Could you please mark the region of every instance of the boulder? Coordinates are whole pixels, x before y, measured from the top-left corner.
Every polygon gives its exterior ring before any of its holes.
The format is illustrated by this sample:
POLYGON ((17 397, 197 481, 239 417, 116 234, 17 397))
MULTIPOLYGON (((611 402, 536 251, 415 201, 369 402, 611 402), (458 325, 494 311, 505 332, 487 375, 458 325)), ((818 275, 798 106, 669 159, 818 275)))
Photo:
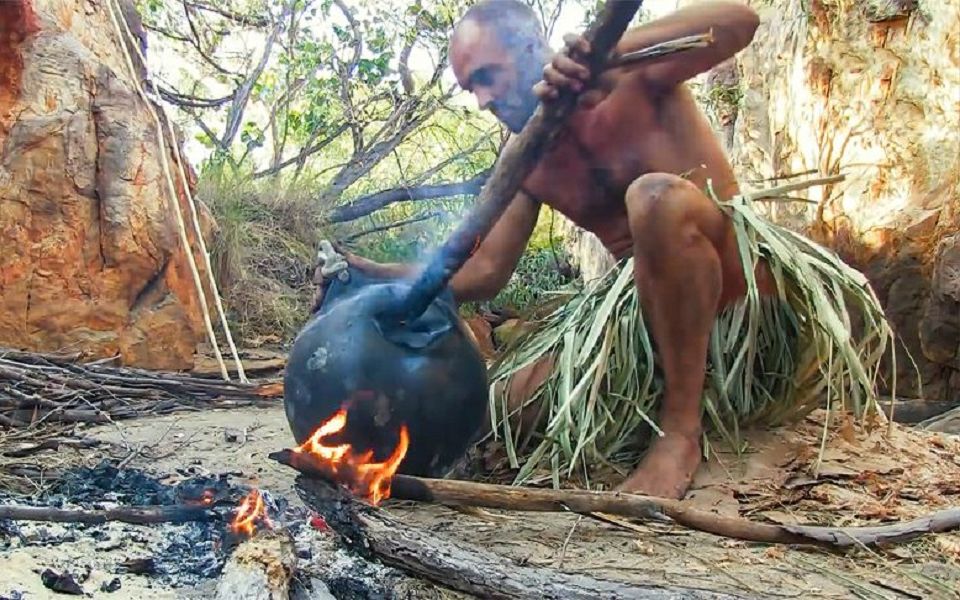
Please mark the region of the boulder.
MULTIPOLYGON (((10 0, 0 3, 0 271, 0 345, 35 351, 77 350, 91 358, 119 355, 123 364, 147 368, 180 369, 192 367, 195 348, 204 335, 198 295, 177 230, 176 207, 183 211, 192 246, 195 242, 186 195, 180 185, 172 146, 161 139, 147 104, 136 94, 136 79, 143 76, 142 64, 134 58, 135 74, 130 72, 122 43, 116 34, 106 1, 10 0), (165 152, 177 192, 171 195, 160 159, 165 152)), ((134 31, 143 34, 129 0, 122 0, 121 18, 127 19, 134 31)), ((200 208, 205 230, 212 226, 207 213, 200 208)))

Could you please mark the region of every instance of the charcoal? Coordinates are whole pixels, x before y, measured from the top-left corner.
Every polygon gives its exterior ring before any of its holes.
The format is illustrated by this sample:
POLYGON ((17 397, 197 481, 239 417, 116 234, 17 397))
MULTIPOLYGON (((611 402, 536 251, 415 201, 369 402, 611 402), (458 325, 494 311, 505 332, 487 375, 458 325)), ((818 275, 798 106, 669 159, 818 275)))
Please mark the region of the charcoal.
POLYGON ((108 582, 101 583, 100 591, 110 593, 118 591, 121 587, 121 581, 118 576, 108 582))
POLYGON ((120 567, 126 572, 131 574, 144 575, 153 574, 157 572, 156 562, 153 557, 147 557, 145 558, 133 558, 120 563, 120 567))
MULTIPOLYGON (((116 573, 132 573, 147 577, 155 584, 170 587, 195 585, 219 575, 231 551, 238 541, 225 522, 219 521, 156 525, 149 530, 134 525, 94 525, 78 523, 25 523, 0 520, 0 549, 23 546, 50 546, 85 538, 94 540, 96 552, 106 553, 128 544, 149 547, 152 556, 132 559, 116 565, 116 573), (163 532, 159 543, 155 534, 158 530, 163 532)), ((73 468, 61 474, 58 480, 43 492, 32 496, 17 496, 0 492, 0 503, 69 508, 108 508, 119 505, 149 505, 202 504, 222 509, 235 507, 249 491, 247 487, 231 484, 231 474, 212 476, 192 467, 177 469, 172 478, 167 475, 158 476, 135 468, 118 468, 115 463, 105 460, 93 467, 73 468), (166 478, 177 482, 164 483, 166 478)), ((302 508, 292 509, 287 500, 263 491, 264 502, 271 517, 287 523, 283 516, 291 511, 302 520, 305 513, 302 508)), ((46 577, 54 584, 56 574, 52 571, 46 577)), ((73 580, 76 584, 79 577, 75 573, 73 580)))
POLYGON ((74 595, 84 595, 85 592, 77 582, 72 574, 66 573, 58 573, 48 568, 41 573, 41 580, 44 586, 53 591, 60 593, 74 595))

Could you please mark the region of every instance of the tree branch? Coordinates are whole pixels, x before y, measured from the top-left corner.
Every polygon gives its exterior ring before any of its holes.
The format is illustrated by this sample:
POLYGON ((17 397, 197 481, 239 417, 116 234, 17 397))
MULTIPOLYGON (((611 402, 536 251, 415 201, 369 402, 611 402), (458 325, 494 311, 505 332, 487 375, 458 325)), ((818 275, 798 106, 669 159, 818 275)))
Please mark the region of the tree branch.
POLYGON ((257 65, 235 92, 234 100, 228 111, 224 133, 220 143, 223 148, 229 148, 239 131, 243 115, 254 86, 265 68, 277 39, 283 27, 286 17, 292 9, 296 0, 290 0, 283 4, 282 11, 266 41, 263 52, 257 65))
POLYGON ((412 224, 432 219, 438 217, 440 213, 436 212, 430 212, 424 214, 391 223, 370 228, 350 235, 340 239, 337 243, 346 243, 351 242, 368 235, 402 227, 412 224))
POLYGON ((240 74, 227 69, 215 61, 203 48, 203 39, 196 27, 190 12, 190 6, 186 0, 181 0, 183 5, 184 13, 186 19, 192 35, 188 40, 191 45, 195 48, 202 59, 213 68, 222 74, 237 78, 240 74))
POLYGON ((253 178, 259 178, 275 174, 288 167, 300 163, 308 157, 320 151, 334 141, 347 130, 347 124, 341 124, 334 132, 319 142, 309 144, 302 149, 298 154, 281 162, 276 165, 253 174, 253 178))
MULTIPOLYGON (((330 183, 321 195, 321 203, 329 203, 331 199, 338 197, 350 186, 365 175, 385 157, 389 154, 426 120, 430 113, 413 116, 404 115, 402 120, 408 120, 401 128, 388 139, 375 143, 360 155, 352 157, 349 163, 335 175, 330 183)), ((391 125, 387 124, 377 134, 377 138, 391 125)))
POLYGON ((341 0, 333 0, 334 5, 339 9, 346 19, 353 33, 353 39, 352 43, 353 55, 345 65, 340 65, 338 69, 340 82, 340 95, 344 108, 345 117, 349 124, 353 140, 354 154, 359 154, 364 146, 362 127, 357 120, 349 85, 351 74, 356 68, 361 57, 363 46, 363 40, 358 23, 349 7, 341 0))
POLYGON ((176 33, 172 31, 153 24, 144 23, 144 28, 148 30, 159 34, 167 38, 180 42, 193 44, 191 38, 176 33))
POLYGON ((414 180, 415 184, 418 185, 429 179, 454 162, 472 154, 477 151, 480 147, 489 142, 489 136, 485 136, 481 135, 473 145, 465 150, 453 155, 434 166, 428 169, 419 175, 414 180))
POLYGON ((465 181, 411 187, 405 186, 386 190, 362 197, 347 204, 333 209, 327 219, 331 223, 338 223, 347 222, 365 216, 394 203, 400 202, 417 201, 463 195, 477 195, 492 171, 488 169, 465 181))
POLYGON ((256 27, 264 27, 270 24, 269 20, 261 16, 253 15, 242 15, 223 8, 191 0, 185 4, 187 4, 191 7, 202 11, 211 12, 240 24, 256 27))
MULTIPOLYGON (((407 95, 413 94, 415 90, 415 86, 410 69, 408 64, 410 56, 419 36, 419 28, 416 27, 413 34, 403 47, 400 54, 398 69, 403 89, 407 95)), ((419 16, 416 23, 419 24, 419 16)))
POLYGON ((180 93, 166 87, 158 85, 157 90, 161 97, 166 101, 181 107, 198 108, 217 108, 233 100, 234 94, 229 95, 221 98, 212 99, 199 97, 180 93))

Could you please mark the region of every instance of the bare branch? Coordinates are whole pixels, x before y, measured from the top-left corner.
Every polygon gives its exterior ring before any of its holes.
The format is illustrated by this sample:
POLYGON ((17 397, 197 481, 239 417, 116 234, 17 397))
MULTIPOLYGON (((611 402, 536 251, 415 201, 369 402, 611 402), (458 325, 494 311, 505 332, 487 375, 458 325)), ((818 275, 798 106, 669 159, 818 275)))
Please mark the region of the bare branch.
POLYGON ((231 145, 239 130, 244 112, 255 84, 265 68, 277 39, 283 27, 287 16, 292 9, 295 0, 290 0, 283 5, 281 16, 277 20, 266 41, 259 62, 249 74, 234 94, 234 100, 228 111, 224 133, 220 143, 222 147, 227 148, 231 145))
POLYGON ((267 129, 269 128, 275 145, 274 152, 274 156, 271 162, 271 168, 277 166, 281 161, 282 153, 286 143, 288 129, 288 125, 285 119, 282 126, 283 134, 278 136, 278 128, 277 119, 278 115, 282 113, 286 114, 292 98, 303 89, 307 82, 304 78, 299 79, 291 83, 289 79, 289 74, 288 72, 286 89, 282 95, 274 102, 270 110, 267 129))
POLYGON ((178 34, 172 31, 153 24, 144 23, 144 28, 150 31, 157 33, 167 38, 177 41, 185 43, 193 44, 193 40, 189 37, 178 34))
POLYGON ((348 243, 368 235, 402 227, 412 224, 432 219, 437 217, 441 214, 438 212, 431 212, 395 222, 370 228, 350 235, 340 239, 339 244, 348 243))
POLYGON ((552 34, 556 25, 558 19, 562 10, 564 0, 557 0, 557 3, 551 15, 547 21, 546 30, 548 39, 552 34))
POLYGON ((259 178, 275 174, 292 165, 300 163, 308 157, 320 151, 334 141, 347 130, 347 124, 342 124, 324 139, 316 143, 308 142, 300 152, 295 156, 287 159, 267 169, 254 173, 252 177, 259 178))
MULTIPOLYGON (((408 95, 413 94, 415 90, 412 75, 408 64, 410 56, 418 38, 419 34, 419 27, 414 32, 413 36, 407 41, 400 53, 398 69, 404 91, 408 95)), ((419 25, 419 16, 417 22, 419 25)))
POLYGON ((157 85, 157 90, 161 97, 166 101, 177 106, 195 108, 217 108, 233 100, 234 94, 229 95, 221 98, 212 99, 199 97, 180 93, 165 87, 157 85))
POLYGON ((482 146, 490 141, 488 136, 481 136, 472 146, 447 158, 436 165, 428 169, 419 175, 414 180, 414 184, 419 184, 429 179, 454 162, 472 154, 478 150, 482 146))
POLYGON ((193 8, 204 11, 213 13, 242 25, 246 25, 254 27, 265 27, 271 23, 268 19, 257 15, 244 15, 230 11, 221 7, 215 6, 194 0, 190 0, 186 4, 193 8))
POLYGON ((354 154, 361 152, 364 146, 362 127, 357 120, 349 85, 352 73, 356 68, 362 55, 363 41, 358 22, 350 9, 342 0, 332 0, 345 17, 352 31, 353 37, 352 45, 353 55, 345 65, 340 65, 338 69, 340 84, 340 95, 344 108, 345 117, 349 124, 353 140, 354 154))
POLYGON ((206 124, 200 117, 193 113, 189 113, 195 122, 200 128, 210 139, 210 140, 220 148, 225 150, 226 148, 220 146, 220 142, 216 134, 206 124))
MULTIPOLYGON (((321 195, 321 203, 328 203, 332 198, 336 198, 351 185, 366 174, 401 143, 429 117, 429 112, 411 118, 407 115, 407 122, 387 140, 379 141, 368 148, 359 156, 353 156, 348 164, 335 175, 330 183, 321 195)), ((376 133, 379 138, 386 128, 386 126, 376 133)))
POLYGON ((189 43, 194 46, 201 58, 214 69, 222 74, 234 77, 239 77, 239 73, 232 71, 223 67, 212 58, 203 48, 203 39, 196 27, 191 14, 190 6, 186 0, 182 0, 185 17, 193 37, 188 38, 189 43))
POLYGON ((408 186, 393 188, 362 197, 347 204, 336 208, 331 211, 327 219, 330 223, 338 223, 347 222, 365 216, 394 203, 425 200, 465 195, 477 195, 492 171, 488 169, 467 180, 463 181, 413 187, 408 186))

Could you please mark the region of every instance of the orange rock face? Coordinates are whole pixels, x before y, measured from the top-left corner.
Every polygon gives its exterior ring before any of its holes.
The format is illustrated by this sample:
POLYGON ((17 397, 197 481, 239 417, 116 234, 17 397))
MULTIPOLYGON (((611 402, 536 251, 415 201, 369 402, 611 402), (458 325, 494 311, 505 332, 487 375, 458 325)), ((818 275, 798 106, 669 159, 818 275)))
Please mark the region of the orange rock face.
MULTIPOLYGON (((80 351, 93 358, 120 354, 123 363, 149 368, 178 369, 192 366, 195 347, 204 336, 197 295, 176 227, 175 203, 179 203, 190 227, 188 204, 181 188, 171 195, 161 166, 159 138, 154 120, 137 92, 118 43, 104 3, 72 3, 65 0, 0 2, 0 345, 38 351, 80 351)), ((176 182, 173 149, 163 146, 176 182)))

